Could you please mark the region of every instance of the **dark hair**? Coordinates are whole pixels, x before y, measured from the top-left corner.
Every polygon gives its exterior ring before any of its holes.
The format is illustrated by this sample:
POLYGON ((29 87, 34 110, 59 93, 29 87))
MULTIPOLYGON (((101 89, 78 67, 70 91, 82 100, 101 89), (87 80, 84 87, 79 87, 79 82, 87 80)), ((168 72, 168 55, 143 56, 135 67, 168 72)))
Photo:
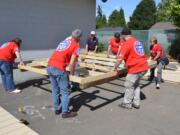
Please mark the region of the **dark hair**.
POLYGON ((158 41, 157 40, 157 39, 155 39, 153 40, 156 45, 158 41))
POLYGON ((150 40, 154 42, 154 44, 157 44, 158 42, 157 38, 154 36, 152 36, 150 40))
POLYGON ((122 32, 120 33, 123 35, 131 35, 131 30, 128 28, 123 28, 122 32))
POLYGON ((119 32, 115 32, 114 37, 116 38, 120 38, 120 33, 119 32))
POLYGON ((19 38, 15 38, 10 42, 14 42, 20 46, 22 42, 23 41, 19 38))

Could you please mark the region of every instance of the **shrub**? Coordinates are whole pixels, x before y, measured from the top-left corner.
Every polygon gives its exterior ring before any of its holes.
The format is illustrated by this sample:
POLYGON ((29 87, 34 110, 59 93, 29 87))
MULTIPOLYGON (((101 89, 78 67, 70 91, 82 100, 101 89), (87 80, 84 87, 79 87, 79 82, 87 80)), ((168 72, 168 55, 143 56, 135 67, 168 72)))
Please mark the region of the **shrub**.
POLYGON ((101 52, 105 51, 105 47, 103 43, 99 43, 98 47, 97 48, 97 52, 101 52))

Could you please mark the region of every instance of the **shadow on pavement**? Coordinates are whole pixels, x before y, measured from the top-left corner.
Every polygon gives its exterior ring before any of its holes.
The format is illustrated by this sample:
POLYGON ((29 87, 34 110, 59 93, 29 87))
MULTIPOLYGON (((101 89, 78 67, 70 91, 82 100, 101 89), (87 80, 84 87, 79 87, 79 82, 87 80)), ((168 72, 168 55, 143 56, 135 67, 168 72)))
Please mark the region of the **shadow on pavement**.
MULTIPOLYGON (((72 91, 76 94, 77 91, 77 94, 71 98, 71 103, 70 103, 73 108, 72 110, 74 111, 78 111, 82 106, 86 106, 86 107, 90 108, 91 111, 94 111, 100 108, 112 103, 113 102, 118 100, 124 97, 124 93, 117 91, 119 90, 114 90, 107 88, 102 87, 102 86, 99 85, 94 87, 95 90, 92 93, 88 92, 88 89, 83 90, 77 89, 76 90, 76 91, 72 91), (103 94, 103 90, 104 91, 115 94, 117 96, 110 99, 111 98, 106 98, 100 95, 101 91, 103 94), (91 102, 98 99, 104 100, 103 101, 103 103, 98 103, 98 105, 90 105, 91 102)), ((17 84, 17 87, 22 90, 32 86, 35 87, 36 87, 47 92, 51 93, 51 89, 50 89, 45 86, 50 84, 50 82, 48 78, 38 78, 40 79, 35 79, 27 81, 26 81, 22 83, 17 84)), ((107 84, 118 86, 122 89, 123 88, 124 90, 124 86, 123 85, 112 82, 110 82, 107 84)), ((141 93, 141 100, 145 100, 146 99, 146 95, 142 92, 141 93)), ((150 82, 149 82, 145 84, 141 84, 141 88, 148 87, 146 86, 150 85, 150 82)), ((123 79, 119 79, 117 80, 124 81, 123 79)))

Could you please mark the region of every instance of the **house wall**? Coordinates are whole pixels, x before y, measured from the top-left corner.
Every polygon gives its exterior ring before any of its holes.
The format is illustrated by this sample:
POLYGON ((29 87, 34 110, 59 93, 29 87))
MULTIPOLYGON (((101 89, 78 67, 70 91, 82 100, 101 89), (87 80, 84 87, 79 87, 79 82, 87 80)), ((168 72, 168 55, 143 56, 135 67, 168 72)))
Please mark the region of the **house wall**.
POLYGON ((8 41, 15 37, 19 37, 23 39, 22 49, 25 50, 51 49, 56 47, 58 43, 71 34, 71 31, 76 28, 80 28, 83 32, 83 38, 81 44, 84 45, 86 39, 88 34, 91 30, 95 29, 95 24, 96 0, 1 0, 0 3, 0 44, 8 41))

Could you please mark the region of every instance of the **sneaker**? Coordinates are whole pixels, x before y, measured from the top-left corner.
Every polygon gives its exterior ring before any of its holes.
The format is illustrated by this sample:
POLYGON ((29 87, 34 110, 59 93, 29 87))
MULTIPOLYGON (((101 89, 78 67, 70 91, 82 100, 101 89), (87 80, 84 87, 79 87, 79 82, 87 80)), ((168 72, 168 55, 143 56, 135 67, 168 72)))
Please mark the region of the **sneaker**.
POLYGON ((16 94, 21 92, 22 91, 18 89, 14 89, 16 90, 9 92, 12 93, 16 94))
POLYGON ((55 115, 58 115, 62 112, 60 110, 55 110, 55 115))
POLYGON ((156 84, 156 89, 160 89, 160 84, 156 84))
POLYGON ((77 116, 77 113, 75 112, 66 112, 68 113, 63 113, 62 116, 62 118, 69 118, 77 116))
POLYGON ((133 107, 136 109, 140 109, 140 105, 137 105, 133 103, 132 106, 133 107))
POLYGON ((119 104, 119 107, 127 109, 132 109, 132 104, 128 103, 121 103, 123 104, 119 104))

